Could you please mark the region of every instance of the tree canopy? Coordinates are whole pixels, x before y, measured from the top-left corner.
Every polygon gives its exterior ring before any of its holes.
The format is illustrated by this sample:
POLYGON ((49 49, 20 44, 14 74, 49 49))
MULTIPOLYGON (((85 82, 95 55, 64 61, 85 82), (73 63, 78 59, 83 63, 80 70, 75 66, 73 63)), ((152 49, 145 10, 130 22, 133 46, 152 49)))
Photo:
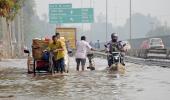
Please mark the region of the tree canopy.
POLYGON ((24 0, 0 0, 0 16, 6 18, 8 20, 13 20, 16 15, 21 7, 22 7, 23 3, 24 0))

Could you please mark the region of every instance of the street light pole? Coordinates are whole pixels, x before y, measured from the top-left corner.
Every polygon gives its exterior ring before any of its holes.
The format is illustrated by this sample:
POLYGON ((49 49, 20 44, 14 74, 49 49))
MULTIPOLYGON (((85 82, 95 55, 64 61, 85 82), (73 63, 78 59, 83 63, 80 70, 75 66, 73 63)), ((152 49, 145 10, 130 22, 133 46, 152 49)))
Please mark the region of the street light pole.
POLYGON ((129 11, 130 16, 129 20, 130 22, 129 25, 130 23, 129 28, 129 34, 130 38, 129 36, 130 40, 130 45, 132 42, 132 1, 130 0, 130 7, 129 5, 130 9, 129 8, 130 13, 129 11))
POLYGON ((92 8, 92 0, 90 0, 90 8, 92 8))
POLYGON ((108 0, 106 0, 106 41, 107 43, 107 38, 108 36, 107 37, 108 33, 108 29, 107 31, 108 25, 108 0))
MULTIPOLYGON (((84 28, 83 30, 84 26, 83 22, 81 23, 82 25, 82 34, 84 30, 84 28)), ((81 0, 81 8, 83 8, 83 0, 81 0)))

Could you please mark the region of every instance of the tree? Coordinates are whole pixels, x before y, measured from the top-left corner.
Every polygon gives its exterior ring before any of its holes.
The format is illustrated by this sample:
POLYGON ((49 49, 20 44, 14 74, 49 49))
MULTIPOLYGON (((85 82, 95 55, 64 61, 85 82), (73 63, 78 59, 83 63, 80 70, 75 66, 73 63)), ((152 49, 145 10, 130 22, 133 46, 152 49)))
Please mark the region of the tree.
MULTIPOLYGON (((0 26, 0 40, 1 40, 3 36, 2 27, 3 26, 0 26)), ((0 25, 3 25, 2 24, 2 19, 0 19, 0 25)))
POLYGON ((6 35, 4 35, 5 39, 6 39, 7 49, 9 56, 11 56, 12 50, 11 51, 12 47, 12 44, 11 39, 12 41, 11 36, 10 27, 10 23, 13 19, 14 21, 15 16, 17 15, 23 4, 24 0, 1 0, 0 3, 0 17, 4 17, 6 21, 6 25, 7 29, 6 35))

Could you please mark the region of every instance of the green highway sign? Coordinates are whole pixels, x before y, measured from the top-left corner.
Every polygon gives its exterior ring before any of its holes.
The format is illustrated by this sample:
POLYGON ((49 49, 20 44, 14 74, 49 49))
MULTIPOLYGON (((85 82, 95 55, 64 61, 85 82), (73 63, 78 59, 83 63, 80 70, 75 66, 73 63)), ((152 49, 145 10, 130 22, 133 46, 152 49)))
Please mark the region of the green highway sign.
POLYGON ((49 9, 54 9, 67 8, 72 8, 72 4, 49 4, 49 9))
POLYGON ((92 23, 94 19, 93 18, 95 17, 91 16, 57 16, 59 17, 50 18, 50 22, 51 24, 62 23, 92 23))
POLYGON ((63 15, 67 16, 68 15, 93 15, 94 11, 93 13, 93 8, 81 8, 83 9, 79 8, 74 8, 70 9, 53 9, 49 10, 49 15, 54 15, 58 16, 63 15))
POLYGON ((94 12, 93 8, 68 8, 72 6, 68 6, 67 4, 67 6, 63 4, 57 5, 56 4, 54 5, 50 4, 52 5, 49 5, 49 21, 51 24, 64 23, 92 23, 94 20, 94 12))

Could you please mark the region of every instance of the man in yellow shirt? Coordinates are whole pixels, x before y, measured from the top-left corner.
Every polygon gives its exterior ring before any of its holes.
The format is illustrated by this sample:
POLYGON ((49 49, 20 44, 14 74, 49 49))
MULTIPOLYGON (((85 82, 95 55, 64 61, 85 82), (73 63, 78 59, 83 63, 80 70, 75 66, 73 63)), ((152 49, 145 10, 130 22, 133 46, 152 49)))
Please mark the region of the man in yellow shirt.
POLYGON ((65 54, 64 61, 64 69, 65 67, 64 71, 67 72, 69 71, 68 67, 69 63, 68 50, 67 51, 66 41, 64 37, 60 37, 60 39, 64 46, 64 56, 65 54))
POLYGON ((59 70, 62 74, 64 70, 64 55, 65 57, 64 49, 64 45, 62 41, 60 39, 60 34, 59 33, 55 33, 57 34, 52 37, 53 42, 49 44, 48 49, 54 53, 54 64, 56 68, 58 74, 59 70))

